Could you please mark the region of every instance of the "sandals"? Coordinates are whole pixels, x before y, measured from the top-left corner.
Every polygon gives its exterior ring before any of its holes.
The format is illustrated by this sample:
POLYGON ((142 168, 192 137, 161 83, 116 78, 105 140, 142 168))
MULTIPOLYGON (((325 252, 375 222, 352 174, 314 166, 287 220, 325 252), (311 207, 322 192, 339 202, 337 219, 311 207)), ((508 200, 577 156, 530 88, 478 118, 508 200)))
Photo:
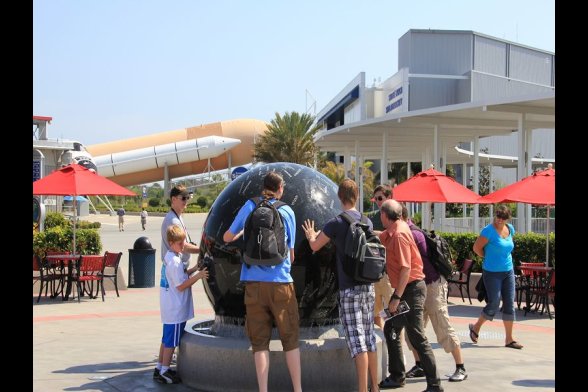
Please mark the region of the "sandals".
POLYGON ((522 349, 523 347, 524 346, 515 341, 513 341, 505 345, 505 347, 516 349, 522 349))
MULTIPOLYGON (((477 343, 478 341, 478 333, 475 332, 474 328, 474 324, 472 324, 470 323, 468 327, 469 327, 469 336, 471 340, 473 343, 477 343)), ((514 343, 516 343, 515 341, 514 343)))

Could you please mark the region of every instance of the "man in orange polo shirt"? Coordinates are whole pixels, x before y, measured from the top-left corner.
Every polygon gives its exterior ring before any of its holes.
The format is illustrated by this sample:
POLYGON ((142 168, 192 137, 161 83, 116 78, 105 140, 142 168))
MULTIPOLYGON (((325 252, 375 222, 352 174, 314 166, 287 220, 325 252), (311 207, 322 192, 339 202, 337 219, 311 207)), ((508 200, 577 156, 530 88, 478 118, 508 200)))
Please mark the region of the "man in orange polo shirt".
POLYGON ((383 203, 380 210, 382 223, 385 229, 380 235, 380 239, 386 248, 386 260, 387 274, 390 280, 391 286, 396 288, 388 307, 391 313, 396 312, 400 300, 405 300, 410 308, 409 312, 390 319, 385 323, 384 330, 388 352, 388 369, 390 374, 379 385, 380 389, 404 387, 405 383, 405 369, 403 358, 402 345, 400 339, 401 332, 406 326, 406 335, 419 355, 427 382, 426 392, 432 392, 443 391, 436 365, 434 354, 425 334, 423 319, 424 304, 426 296, 426 285, 424 281, 423 264, 420 254, 409 227, 401 218, 402 214, 402 205, 395 200, 389 199, 383 203))

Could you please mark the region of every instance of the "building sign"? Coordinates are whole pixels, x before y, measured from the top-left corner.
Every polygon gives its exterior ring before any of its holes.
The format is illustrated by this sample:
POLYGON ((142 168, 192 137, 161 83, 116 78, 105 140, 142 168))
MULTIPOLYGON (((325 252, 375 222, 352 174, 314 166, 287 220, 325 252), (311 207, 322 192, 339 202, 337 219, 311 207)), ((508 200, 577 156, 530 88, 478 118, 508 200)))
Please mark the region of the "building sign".
POLYGON ((33 160, 33 182, 41 178, 41 162, 37 160, 33 160))
POLYGON ((396 112, 405 112, 409 110, 409 89, 408 76, 409 78, 408 68, 403 68, 386 80, 379 86, 381 89, 381 95, 379 95, 378 105, 382 112, 377 111, 383 115, 396 112))
POLYGON ((248 170, 244 167, 236 167, 231 173, 231 180, 235 180, 238 176, 246 172, 248 170))
POLYGON ((147 190, 146 186, 143 186, 142 189, 142 197, 143 199, 147 198, 147 190))
POLYGON ((400 86, 389 93, 387 97, 387 104, 385 109, 385 113, 393 112, 398 110, 394 110, 402 106, 403 100, 403 88, 404 87, 400 86))

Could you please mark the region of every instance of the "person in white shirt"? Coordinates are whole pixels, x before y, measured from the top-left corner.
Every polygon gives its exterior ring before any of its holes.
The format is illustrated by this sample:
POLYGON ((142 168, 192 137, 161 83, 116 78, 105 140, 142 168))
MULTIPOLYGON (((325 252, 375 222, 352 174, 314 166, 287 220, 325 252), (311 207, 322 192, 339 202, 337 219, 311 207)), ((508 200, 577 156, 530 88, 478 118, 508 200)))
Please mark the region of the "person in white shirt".
POLYGON ((148 213, 147 212, 144 207, 142 210, 140 214, 140 216, 142 228, 143 232, 145 230, 145 226, 147 222, 148 213))
POLYGON ((199 270, 196 266, 185 271, 181 256, 185 243, 186 233, 180 226, 170 225, 166 231, 169 248, 164 258, 165 267, 165 276, 161 278, 160 291, 160 304, 161 320, 163 324, 163 333, 159 353, 158 362, 153 375, 154 380, 167 384, 175 384, 182 382, 175 371, 169 367, 176 347, 179 345, 180 339, 184 332, 186 321, 194 317, 194 309, 191 288, 199 279, 208 277, 208 272, 206 268, 199 270))

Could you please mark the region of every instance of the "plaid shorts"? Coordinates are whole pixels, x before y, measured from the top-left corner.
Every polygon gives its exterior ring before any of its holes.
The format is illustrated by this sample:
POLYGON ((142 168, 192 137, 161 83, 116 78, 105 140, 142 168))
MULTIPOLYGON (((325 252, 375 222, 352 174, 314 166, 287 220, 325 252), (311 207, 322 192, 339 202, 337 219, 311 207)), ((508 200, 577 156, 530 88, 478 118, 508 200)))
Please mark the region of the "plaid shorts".
POLYGON ((373 284, 357 285, 351 288, 339 291, 339 312, 340 320, 344 330, 349 350, 353 359, 358 354, 364 352, 376 352, 376 338, 374 330, 374 309, 375 293, 373 284))

